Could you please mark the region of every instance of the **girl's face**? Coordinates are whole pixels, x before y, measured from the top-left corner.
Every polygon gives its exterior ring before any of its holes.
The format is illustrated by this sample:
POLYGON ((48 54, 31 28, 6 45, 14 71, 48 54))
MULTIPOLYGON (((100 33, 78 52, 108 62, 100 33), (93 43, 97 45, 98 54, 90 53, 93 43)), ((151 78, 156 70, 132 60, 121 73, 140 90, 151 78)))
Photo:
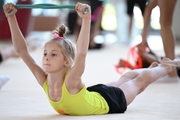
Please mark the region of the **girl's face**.
POLYGON ((42 62, 43 64, 43 68, 45 72, 50 73, 57 72, 63 69, 64 68, 65 68, 66 61, 64 56, 61 51, 61 50, 57 44, 52 42, 47 44, 46 45, 44 51, 42 62))

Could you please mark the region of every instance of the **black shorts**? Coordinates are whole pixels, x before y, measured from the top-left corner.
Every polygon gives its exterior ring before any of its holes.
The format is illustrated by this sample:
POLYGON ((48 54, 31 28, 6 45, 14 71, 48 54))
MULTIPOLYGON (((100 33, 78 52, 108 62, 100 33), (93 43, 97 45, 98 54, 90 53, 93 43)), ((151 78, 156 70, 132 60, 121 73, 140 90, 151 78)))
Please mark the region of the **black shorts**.
POLYGON ((108 86, 101 84, 97 84, 99 85, 94 85, 86 88, 88 89, 86 90, 90 91, 97 92, 101 94, 108 104, 109 108, 109 112, 107 113, 124 113, 126 111, 127 107, 127 105, 124 93, 121 89, 116 87, 108 86))
POLYGON ((142 14, 144 14, 145 8, 149 0, 126 0, 127 8, 127 14, 129 15, 133 15, 133 10, 135 6, 135 5, 139 5, 138 6, 140 9, 142 14))

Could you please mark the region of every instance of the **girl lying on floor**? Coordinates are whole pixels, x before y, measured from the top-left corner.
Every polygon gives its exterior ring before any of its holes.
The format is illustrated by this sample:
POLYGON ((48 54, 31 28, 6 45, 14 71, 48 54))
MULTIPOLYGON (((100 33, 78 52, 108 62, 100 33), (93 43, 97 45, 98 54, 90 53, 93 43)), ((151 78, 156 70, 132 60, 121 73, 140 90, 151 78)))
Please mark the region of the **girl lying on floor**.
POLYGON ((91 9, 89 5, 80 3, 76 3, 75 9, 77 13, 82 20, 82 25, 77 42, 75 47, 73 43, 64 36, 67 31, 66 25, 61 25, 53 31, 53 38, 45 44, 43 56, 42 61, 42 68, 37 64, 30 55, 27 49, 26 41, 21 32, 18 25, 15 14, 17 10, 12 3, 8 3, 3 6, 4 8, 4 12, 7 18, 11 31, 13 44, 16 51, 31 71, 37 80, 37 81, 44 90, 50 103, 54 110, 60 114, 77 115, 93 115, 97 114, 120 113, 124 113, 126 110, 128 105, 130 105, 137 95, 144 91, 146 87, 161 77, 176 69, 176 67, 180 66, 180 60, 177 59, 173 60, 166 58, 163 59, 160 64, 153 62, 149 68, 139 69, 130 71, 121 76, 118 80, 105 85, 106 84, 99 84, 87 87, 82 80, 82 76, 84 72, 86 63, 86 57, 88 50, 90 33, 91 15, 91 9), (88 9, 88 12, 84 12, 84 9, 88 9))

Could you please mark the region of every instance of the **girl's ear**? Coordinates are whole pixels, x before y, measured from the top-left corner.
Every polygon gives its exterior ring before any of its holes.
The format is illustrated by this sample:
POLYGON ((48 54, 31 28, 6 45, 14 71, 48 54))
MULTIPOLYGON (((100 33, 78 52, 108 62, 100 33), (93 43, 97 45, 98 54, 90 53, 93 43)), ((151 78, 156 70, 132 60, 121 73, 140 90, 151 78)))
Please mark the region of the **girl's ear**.
POLYGON ((64 65, 64 67, 69 67, 69 61, 67 60, 65 60, 64 65))

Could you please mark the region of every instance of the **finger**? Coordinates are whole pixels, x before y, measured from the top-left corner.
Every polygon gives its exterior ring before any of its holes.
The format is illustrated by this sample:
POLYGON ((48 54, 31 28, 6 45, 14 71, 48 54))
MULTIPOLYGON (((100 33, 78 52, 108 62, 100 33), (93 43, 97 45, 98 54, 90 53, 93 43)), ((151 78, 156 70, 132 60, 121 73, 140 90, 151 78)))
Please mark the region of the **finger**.
POLYGON ((14 6, 11 2, 10 5, 10 9, 13 10, 14 6))
POLYGON ((14 8, 14 4, 12 3, 8 3, 8 9, 7 7, 8 14, 12 12, 14 8))
POLYGON ((86 6, 84 5, 86 4, 77 3, 76 6, 76 10, 79 12, 83 12, 86 6))
POLYGON ((8 7, 9 6, 8 3, 4 5, 3 4, 3 8, 5 12, 9 10, 8 7))
POLYGON ((81 3, 78 2, 75 7, 75 8, 78 12, 79 4, 81 3))
POLYGON ((5 4, 3 7, 6 12, 8 9, 8 4, 5 4))

